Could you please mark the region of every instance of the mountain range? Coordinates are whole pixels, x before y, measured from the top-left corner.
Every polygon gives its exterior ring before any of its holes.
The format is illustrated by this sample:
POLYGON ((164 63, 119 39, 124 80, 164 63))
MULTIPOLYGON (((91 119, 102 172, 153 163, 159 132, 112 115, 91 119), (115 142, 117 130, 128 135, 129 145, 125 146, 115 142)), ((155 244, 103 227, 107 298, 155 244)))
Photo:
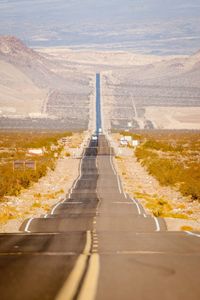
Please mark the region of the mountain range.
POLYGON ((90 79, 79 71, 73 72, 65 67, 65 75, 62 71, 63 65, 29 48, 20 40, 12 36, 0 36, 0 111, 2 116, 7 117, 30 117, 67 118, 69 123, 77 119, 77 123, 84 124, 88 122, 89 114, 88 98, 91 91, 90 85, 90 79))
POLYGON ((199 128, 200 122, 198 117, 200 105, 200 51, 192 55, 166 56, 145 55, 127 51, 72 50, 62 47, 30 49, 22 41, 12 36, 0 36, 0 118, 26 117, 37 118, 58 119, 68 127, 85 128, 94 123, 95 97, 95 74, 100 71, 102 79, 102 106, 106 128, 126 128, 128 123, 132 122, 134 128, 144 128, 148 127, 161 128, 199 128))

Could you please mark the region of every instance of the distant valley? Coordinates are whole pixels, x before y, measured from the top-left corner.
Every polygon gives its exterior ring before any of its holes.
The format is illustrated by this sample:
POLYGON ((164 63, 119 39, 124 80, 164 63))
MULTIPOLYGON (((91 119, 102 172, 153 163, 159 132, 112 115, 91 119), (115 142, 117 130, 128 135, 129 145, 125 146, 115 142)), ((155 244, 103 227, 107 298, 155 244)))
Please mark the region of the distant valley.
POLYGON ((94 129, 95 119, 95 73, 101 72, 103 122, 105 130, 117 129, 200 129, 200 51, 191 56, 153 56, 136 54, 132 52, 118 51, 73 50, 61 47, 55 48, 49 48, 31 49, 27 47, 19 40, 14 37, 0 36, 0 127, 50 128, 67 129, 84 129, 89 128, 94 129))

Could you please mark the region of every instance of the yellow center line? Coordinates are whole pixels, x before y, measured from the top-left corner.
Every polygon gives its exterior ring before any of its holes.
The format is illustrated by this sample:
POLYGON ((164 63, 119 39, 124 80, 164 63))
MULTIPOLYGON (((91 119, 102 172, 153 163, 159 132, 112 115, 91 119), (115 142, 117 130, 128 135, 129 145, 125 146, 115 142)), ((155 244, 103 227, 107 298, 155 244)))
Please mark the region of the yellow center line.
POLYGON ((91 300, 95 299, 99 274, 100 264, 99 255, 97 254, 92 254, 91 258, 90 258, 88 271, 85 278, 81 291, 78 297, 78 300, 91 300))
POLYGON ((94 253, 98 252, 93 249, 92 240, 92 236, 91 231, 87 231, 86 236, 86 242, 85 247, 82 253, 78 258, 74 267, 68 278, 55 299, 56 300, 73 300, 76 294, 87 264, 88 257, 90 257, 88 268, 80 293, 77 299, 80 300, 94 300, 96 293, 97 286, 98 282, 99 268, 99 255, 94 253), (92 254, 90 253, 92 248, 92 254))

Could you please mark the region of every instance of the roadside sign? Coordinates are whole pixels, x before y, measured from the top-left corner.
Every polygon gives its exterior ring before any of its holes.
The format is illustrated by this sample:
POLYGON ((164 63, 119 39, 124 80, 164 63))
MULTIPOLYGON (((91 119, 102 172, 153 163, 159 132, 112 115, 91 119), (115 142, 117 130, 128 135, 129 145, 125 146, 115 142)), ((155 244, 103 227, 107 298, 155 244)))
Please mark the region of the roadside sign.
POLYGON ((25 161, 25 169, 36 170, 36 161, 25 161))
POLYGON ((17 160, 13 162, 13 169, 16 170, 24 170, 24 161, 22 160, 17 160))
POLYGON ((32 170, 36 170, 36 161, 24 160, 15 160, 17 161, 13 161, 13 170, 19 170, 23 171, 27 169, 32 170))

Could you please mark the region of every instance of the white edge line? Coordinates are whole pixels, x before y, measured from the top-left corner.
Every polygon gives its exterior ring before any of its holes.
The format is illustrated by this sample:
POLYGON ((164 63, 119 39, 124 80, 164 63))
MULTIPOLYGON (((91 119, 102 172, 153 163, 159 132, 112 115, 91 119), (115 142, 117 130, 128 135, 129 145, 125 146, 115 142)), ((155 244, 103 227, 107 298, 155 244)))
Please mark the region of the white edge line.
MULTIPOLYGON (((24 231, 28 233, 32 231, 28 230, 29 227, 34 218, 30 218, 25 227, 24 231)), ((80 178, 82 174, 81 170, 82 166, 82 162, 85 152, 84 150, 84 153, 81 159, 80 167, 79 170, 80 168, 80 173, 76 181, 75 182, 76 185, 77 183, 80 178)), ((65 198, 62 202, 58 202, 56 206, 52 209, 50 214, 53 215, 55 210, 59 205, 65 201, 67 200, 65 198)), ((75 187, 75 186, 71 188, 70 191, 70 197, 72 192, 72 191, 75 187)), ((43 217, 46 218, 48 217, 48 214, 47 214, 43 217)))
POLYGON ((32 232, 28 230, 29 227, 34 218, 30 218, 25 227, 24 231, 27 232, 32 232))
POLYGON ((158 220, 155 216, 154 218, 156 226, 156 231, 160 231, 160 225, 158 220))
MULTIPOLYGON (((79 179, 81 178, 82 174, 81 167, 82 169, 82 163, 85 152, 84 150, 84 153, 81 159, 80 165, 79 168, 79 175, 77 179, 75 181, 72 187, 69 191, 70 191, 69 193, 69 197, 70 199, 73 189, 75 189, 76 186, 79 179)), ((66 198, 62 201, 57 203, 56 206, 55 205, 53 209, 52 209, 50 214, 53 215, 54 213, 54 212, 58 206, 66 201, 67 200, 66 198)))
POLYGON ((116 171, 114 167, 111 155, 110 156, 110 163, 113 171, 116 176, 117 176, 116 171))
POLYGON ((51 213, 49 214, 53 215, 55 210, 56 210, 56 209, 61 203, 62 202, 58 202, 51 211, 51 213))
POLYGON ((200 239, 200 234, 197 234, 189 231, 185 231, 187 234, 192 236, 199 237, 200 239))
MULTIPOLYGON (((123 190, 122 184, 120 178, 120 177, 117 173, 116 169, 115 169, 111 154, 110 152, 110 162, 112 169, 114 173, 117 178, 118 185, 120 194, 123 192, 125 198, 127 199, 127 195, 126 194, 123 190)), ((110 148, 111 150, 111 145, 110 148)))
POLYGON ((120 194, 122 193, 120 185, 119 177, 117 176, 116 175, 117 179, 118 187, 120 194))
POLYGON ((56 297, 55 300, 64 300, 68 299, 70 300, 74 299, 77 290, 86 267, 88 257, 89 257, 92 245, 92 236, 90 231, 86 231, 86 242, 85 247, 82 254, 80 254, 76 261, 75 265, 66 281, 56 297))
POLYGON ((132 200, 135 204, 137 208, 139 215, 141 215, 141 210, 139 206, 139 205, 136 200, 132 198, 132 200))
POLYGON ((112 169, 114 173, 117 178, 118 187, 120 194, 122 193, 122 189, 121 189, 119 177, 114 167, 113 162, 110 154, 110 162, 112 169))

